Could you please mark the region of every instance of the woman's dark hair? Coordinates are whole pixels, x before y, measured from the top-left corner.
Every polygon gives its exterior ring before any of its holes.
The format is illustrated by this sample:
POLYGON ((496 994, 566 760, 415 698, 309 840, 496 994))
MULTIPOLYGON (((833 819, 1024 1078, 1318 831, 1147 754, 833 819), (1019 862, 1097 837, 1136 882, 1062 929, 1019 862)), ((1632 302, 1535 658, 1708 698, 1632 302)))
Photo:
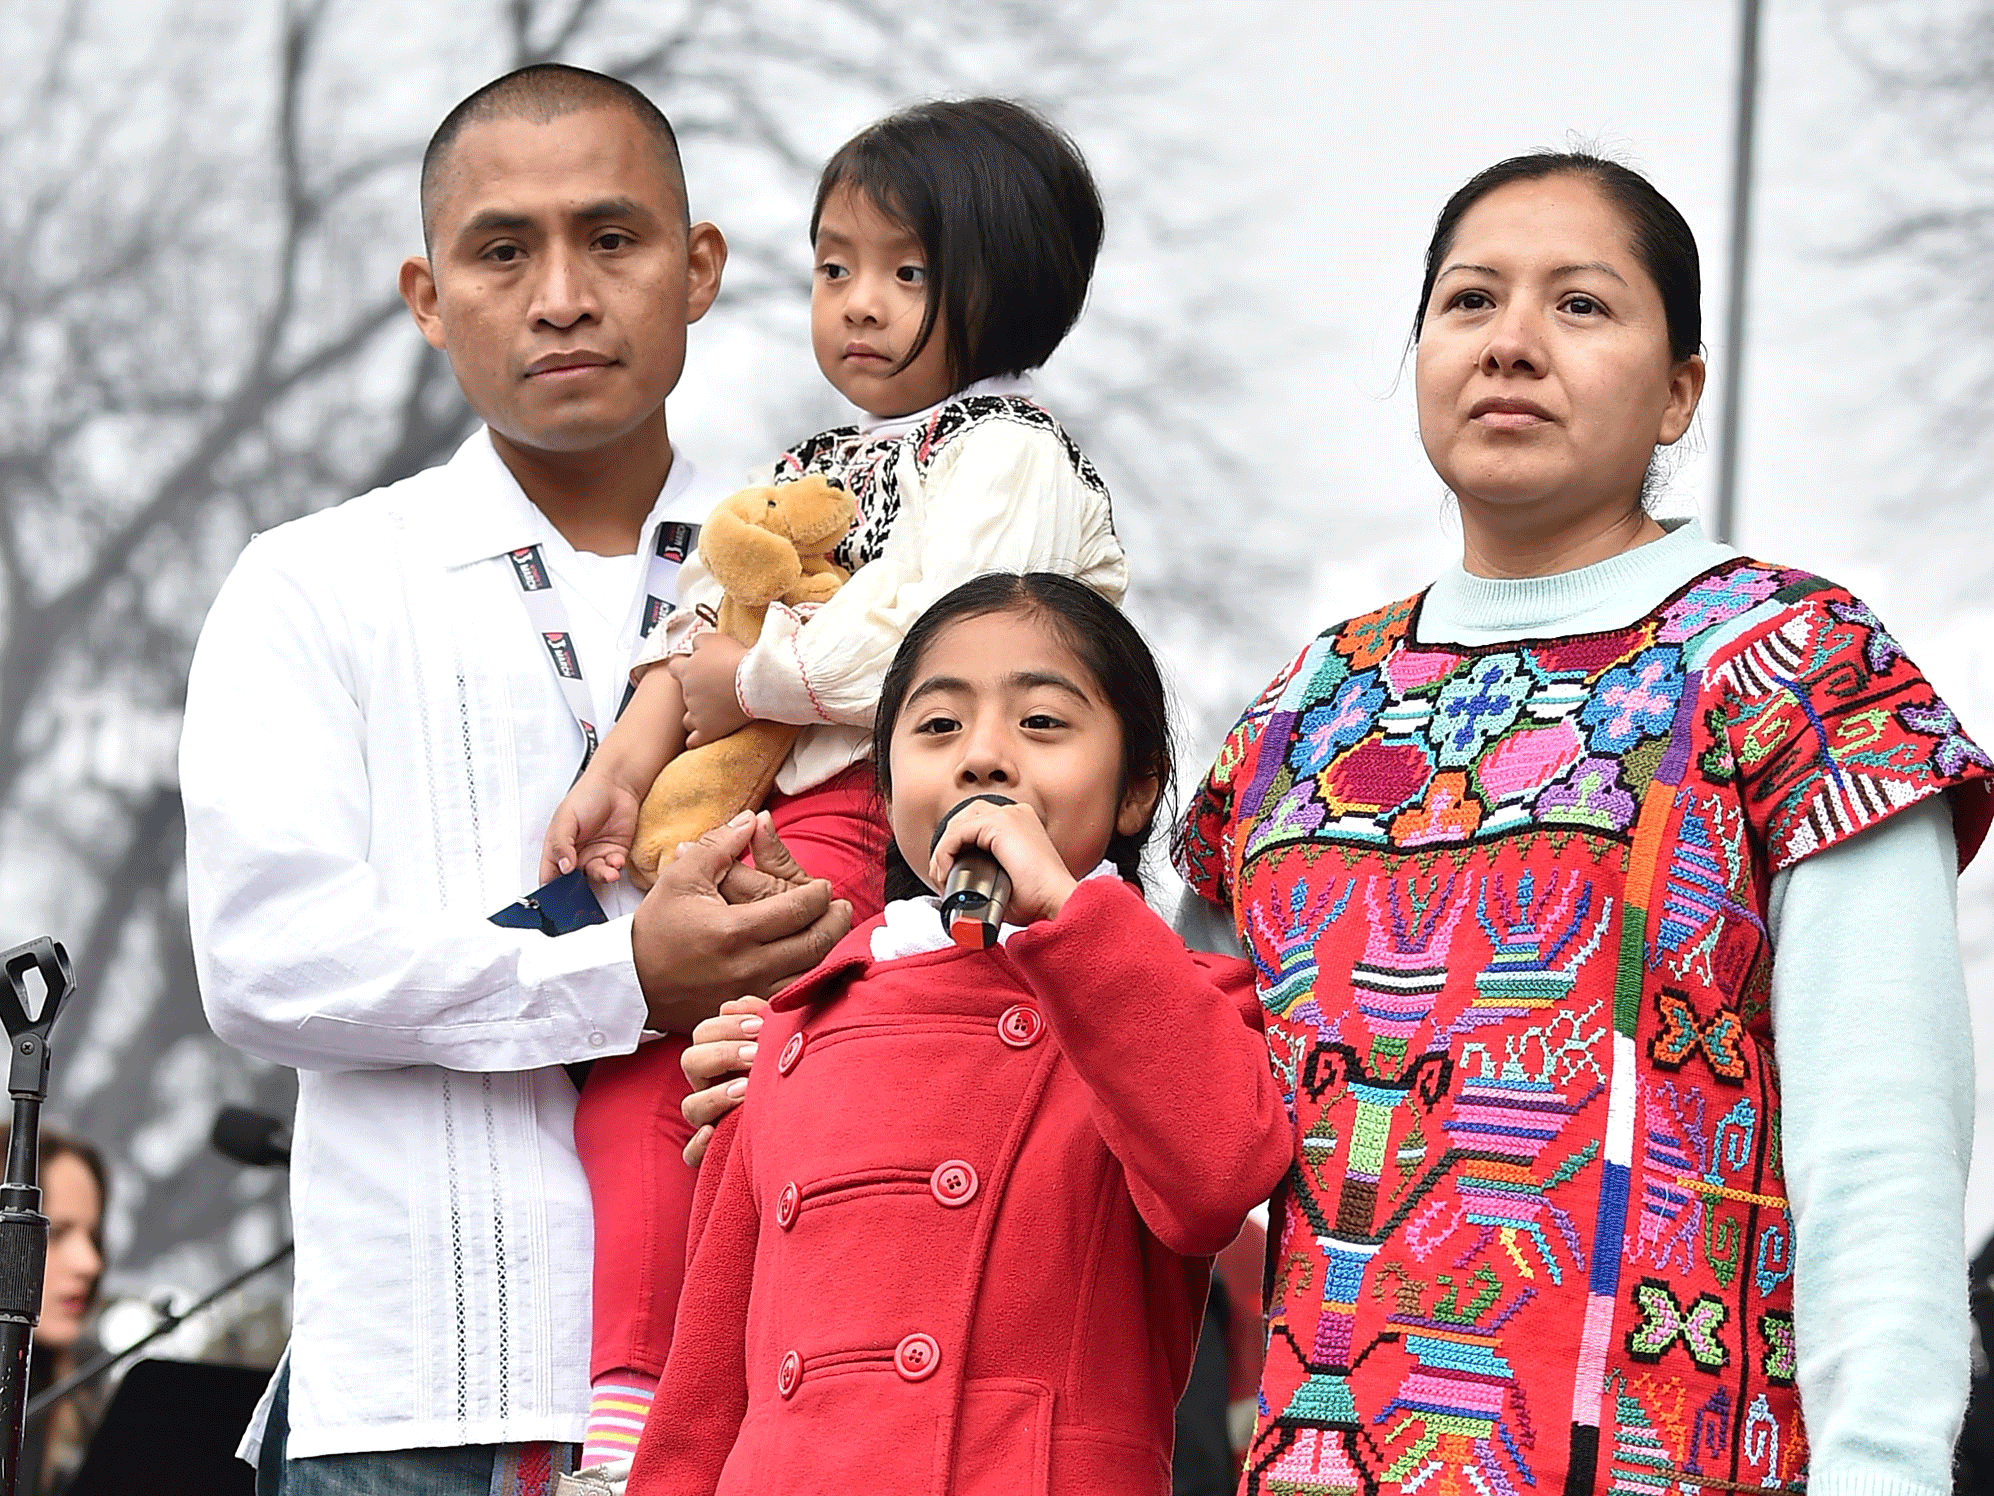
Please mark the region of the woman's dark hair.
MULTIPOLYGON (((108 1200, 108 1170, 100 1151, 89 1141, 44 1125, 38 1131, 38 1169, 45 1171, 48 1165, 59 1157, 72 1156, 78 1159, 92 1176, 98 1189, 100 1210, 97 1227, 91 1239, 101 1255, 103 1251, 103 1232, 108 1200)), ((0 1120, 0 1156, 4 1156, 11 1138, 11 1124, 0 1120)))
MULTIPOLYGON (((950 626, 975 617, 1013 613, 1044 620, 1087 670, 1121 726, 1122 752, 1117 797, 1134 781, 1153 776, 1159 793, 1149 821, 1133 834, 1114 833, 1105 852, 1123 878, 1141 887, 1141 853, 1170 787, 1172 761, 1166 692, 1154 657, 1144 639, 1120 609, 1077 580, 1053 573, 987 573, 959 586, 930 606, 908 630, 883 680, 873 728, 873 758, 880 795, 891 799, 890 747, 895 726, 928 644, 950 626)), ((886 852, 885 897, 890 901, 930 892, 889 840, 886 852)))
POLYGON ((1084 160, 1071 139, 1033 111, 1009 100, 980 98, 919 104, 880 120, 840 147, 822 171, 810 220, 812 244, 831 193, 849 185, 920 242, 926 261, 927 300, 922 326, 901 367, 923 351, 940 321, 951 378, 958 388, 990 376, 1020 373, 1044 363, 1071 329, 1083 306, 1105 228, 1101 198, 1084 160))
POLYGON ((1424 279, 1413 326, 1413 341, 1417 344, 1436 279, 1466 213, 1488 194, 1509 184, 1563 175, 1577 176, 1594 183, 1627 221, 1635 255, 1656 284, 1663 302, 1672 358, 1680 362, 1701 348, 1700 263, 1695 238, 1680 212, 1639 172, 1590 151, 1561 152, 1542 151, 1509 158, 1479 172, 1450 197, 1438 216, 1426 254, 1424 279))

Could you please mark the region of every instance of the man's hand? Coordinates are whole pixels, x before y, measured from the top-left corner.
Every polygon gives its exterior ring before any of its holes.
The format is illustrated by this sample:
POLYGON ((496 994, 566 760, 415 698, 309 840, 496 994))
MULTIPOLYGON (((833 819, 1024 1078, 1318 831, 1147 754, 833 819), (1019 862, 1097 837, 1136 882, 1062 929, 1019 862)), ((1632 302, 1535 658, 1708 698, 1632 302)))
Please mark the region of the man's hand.
POLYGON ((745 1097, 748 1083, 745 1076, 755 1057, 768 1003, 761 998, 745 997, 724 1003, 718 1016, 704 1020, 693 1030, 692 1043, 681 1055, 682 1071, 695 1090, 682 1101, 682 1114, 696 1130, 683 1151, 685 1162, 696 1166, 701 1162, 719 1120, 745 1097))
POLYGON ((851 905, 832 898, 829 882, 804 879, 763 819, 746 813, 687 847, 663 870, 633 919, 633 957, 654 1030, 688 1032, 733 997, 770 994, 818 964, 851 927, 851 905), (738 859, 752 845, 774 871, 739 866, 738 859))
POLYGON ((740 706, 735 675, 747 648, 730 635, 714 631, 700 636, 691 655, 674 657, 666 666, 683 693, 686 746, 693 748, 729 735, 750 720, 740 706))

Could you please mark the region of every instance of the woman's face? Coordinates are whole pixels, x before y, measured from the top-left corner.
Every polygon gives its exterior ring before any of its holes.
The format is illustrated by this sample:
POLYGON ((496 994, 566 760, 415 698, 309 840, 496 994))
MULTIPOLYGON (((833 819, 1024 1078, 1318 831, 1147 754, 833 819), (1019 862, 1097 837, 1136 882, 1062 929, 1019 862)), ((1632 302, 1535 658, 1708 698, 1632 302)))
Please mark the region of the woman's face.
POLYGON ((102 1200, 97 1181, 87 1165, 73 1153, 62 1153, 49 1160, 40 1171, 44 1211, 51 1225, 45 1277, 42 1315, 34 1337, 37 1344, 53 1350, 67 1350, 77 1343, 104 1264, 95 1242, 101 1228, 102 1200))
POLYGON ((1635 507, 1654 448, 1679 439, 1694 414, 1705 376, 1702 358, 1673 359, 1661 294, 1634 251, 1627 222, 1590 180, 1569 174, 1507 184, 1487 194, 1464 215, 1434 283, 1416 351, 1420 437, 1433 467, 1462 505, 1465 521, 1533 508, 1543 524, 1635 507))

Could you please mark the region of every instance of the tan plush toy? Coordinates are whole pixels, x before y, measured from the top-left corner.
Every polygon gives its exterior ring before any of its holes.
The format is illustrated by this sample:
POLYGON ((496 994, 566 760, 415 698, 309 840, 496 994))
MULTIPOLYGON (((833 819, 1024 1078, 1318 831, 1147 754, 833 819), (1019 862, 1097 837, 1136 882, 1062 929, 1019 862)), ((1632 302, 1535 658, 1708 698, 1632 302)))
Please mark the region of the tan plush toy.
MULTIPOLYGON (((768 606, 779 601, 789 606, 826 601, 849 576, 825 556, 849 530, 857 511, 849 494, 814 475, 787 484, 743 490, 722 501, 702 528, 699 551, 702 562, 726 593, 715 620, 719 629, 750 647, 758 640, 768 606)), ((724 738, 679 752, 661 772, 643 803, 630 859, 640 884, 649 886, 661 866, 674 860, 677 847, 728 821, 741 810, 759 808, 801 729, 785 722, 751 721, 724 738)))

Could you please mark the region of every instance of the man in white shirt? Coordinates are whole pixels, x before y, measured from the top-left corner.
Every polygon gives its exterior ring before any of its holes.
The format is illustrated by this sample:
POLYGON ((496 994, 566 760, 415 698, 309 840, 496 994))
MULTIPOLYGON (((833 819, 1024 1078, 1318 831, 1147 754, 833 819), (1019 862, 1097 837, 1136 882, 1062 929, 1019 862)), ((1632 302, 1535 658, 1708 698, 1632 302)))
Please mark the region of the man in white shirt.
POLYGON ((607 921, 554 939, 487 921, 536 883, 543 827, 617 703, 639 636, 673 601, 673 558, 718 496, 671 447, 663 406, 683 367, 686 333, 717 294, 726 246, 713 224, 691 223, 671 127, 642 94, 602 75, 546 64, 488 84, 445 119, 423 163, 424 256, 402 266, 403 297, 486 424, 447 464, 253 539, 216 600, 194 657, 181 757, 195 954, 210 1022, 226 1041, 300 1070, 293 1171, 297 1300, 285 1388, 289 1431, 276 1488, 290 1496, 353 1491, 542 1492, 588 1413, 591 1211, 571 1132, 576 1086, 561 1066, 634 1049, 643 1030, 686 1030, 728 998, 771 989, 825 955, 850 922, 825 883, 783 883, 734 864, 755 832, 734 826, 678 861, 644 900, 612 888, 607 921))

